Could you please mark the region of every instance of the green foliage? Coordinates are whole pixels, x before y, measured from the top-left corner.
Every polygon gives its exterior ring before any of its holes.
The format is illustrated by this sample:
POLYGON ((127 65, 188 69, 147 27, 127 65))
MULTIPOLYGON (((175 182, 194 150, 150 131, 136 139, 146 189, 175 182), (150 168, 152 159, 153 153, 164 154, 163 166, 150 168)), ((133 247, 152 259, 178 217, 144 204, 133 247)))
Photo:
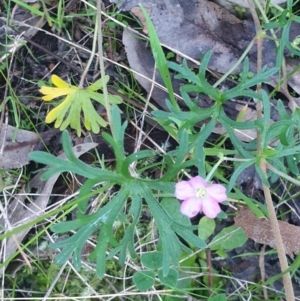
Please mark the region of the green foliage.
POLYGON ((173 88, 170 73, 168 67, 167 61, 164 54, 163 50, 154 27, 145 9, 140 5, 146 21, 148 29, 151 47, 154 59, 155 59, 157 69, 158 69, 168 91, 169 96, 172 103, 175 107, 179 108, 174 96, 173 88))
POLYGON ((271 108, 269 98, 264 90, 259 94, 249 88, 264 82, 268 82, 270 76, 277 72, 277 68, 268 69, 264 67, 259 74, 255 75, 249 79, 249 60, 245 59, 240 81, 237 86, 226 91, 222 91, 212 86, 206 79, 206 71, 211 54, 209 51, 203 58, 198 74, 194 73, 188 66, 184 59, 182 66, 172 62, 168 64, 170 68, 178 73, 175 77, 187 80, 188 84, 181 86, 181 93, 188 110, 183 112, 169 102, 166 102, 170 112, 160 111, 154 111, 153 114, 163 126, 170 126, 177 128, 176 136, 180 141, 180 136, 183 131, 188 132, 186 151, 191 152, 193 157, 197 159, 196 165, 201 176, 205 169, 205 158, 209 151, 204 152, 204 144, 218 122, 224 127, 229 138, 235 149, 243 159, 232 175, 227 188, 228 192, 234 187, 236 180, 244 169, 252 165, 254 165, 258 174, 265 185, 269 186, 269 182, 275 181, 279 176, 270 172, 267 179, 260 170, 260 164, 261 160, 265 160, 276 168, 281 172, 286 174, 290 171, 297 176, 299 175, 299 169, 295 162, 299 155, 300 146, 298 142, 299 138, 297 131, 299 127, 299 109, 295 110, 292 117, 287 113, 280 99, 277 103, 277 109, 281 119, 275 123, 272 122, 270 114, 271 108), (248 96, 262 102, 264 114, 261 119, 254 121, 234 121, 227 116, 223 108, 223 103, 238 96, 248 96), (249 130, 258 131, 261 137, 259 146, 261 155, 257 155, 257 138, 250 143, 243 143, 236 135, 235 130, 249 130), (216 102, 211 107, 204 109, 198 107, 197 103, 190 98, 187 92, 203 93, 207 95, 216 102), (210 117, 210 120, 196 132, 194 128, 196 124, 210 117), (274 141, 279 138, 279 142, 274 145, 274 141))
POLYGON ((214 232, 216 224, 214 220, 206 217, 207 216, 205 216, 201 218, 198 225, 198 236, 204 241, 206 241, 214 232))
POLYGON ((133 281, 137 288, 141 291, 145 291, 152 287, 154 285, 155 281, 155 274, 153 271, 147 270, 145 271, 140 271, 135 273, 133 277, 133 281))
MULTIPOLYGON (((170 112, 160 111, 154 111, 153 114, 164 126, 172 124, 178 128, 178 138, 184 129, 189 133, 188 141, 190 141, 188 151, 194 149, 194 157, 197 158, 197 167, 201 176, 201 171, 205 170, 204 162, 205 162, 204 144, 218 122, 222 124, 226 130, 235 148, 242 157, 246 159, 245 164, 239 172, 248 166, 255 163, 256 158, 250 153, 249 145, 240 141, 236 136, 234 129, 242 130, 253 129, 257 127, 254 121, 240 122, 234 121, 226 116, 222 104, 232 98, 240 96, 247 96, 262 100, 262 96, 251 90, 249 88, 259 83, 268 81, 269 76, 278 71, 275 67, 268 70, 265 68, 258 74, 248 80, 249 64, 247 58, 245 61, 241 80, 237 86, 227 91, 222 91, 209 84, 206 78, 206 70, 212 52, 208 52, 204 57, 198 75, 190 70, 185 60, 181 66, 173 62, 169 63, 169 67, 178 73, 177 77, 187 79, 189 83, 181 87, 181 91, 183 99, 189 110, 184 112, 175 107, 169 101, 167 104, 170 112), (197 104, 189 96, 187 92, 203 93, 215 100, 215 104, 209 108, 205 109, 199 108, 197 104), (198 123, 208 118, 211 120, 195 134, 192 128, 198 123)), ((235 178, 229 183, 228 192, 233 186, 235 178)), ((233 176, 237 178, 237 174, 233 176)))
MULTIPOLYGON (((173 197, 158 199, 157 194, 173 195, 175 185, 170 182, 181 170, 193 166, 198 166, 199 174, 205 170, 205 157, 204 144, 218 121, 226 128, 228 136, 240 155, 245 160, 234 172, 228 185, 229 192, 240 173, 247 167, 254 164, 263 181, 268 185, 268 180, 263 176, 258 163, 262 158, 271 162, 280 170, 284 170, 284 157, 289 157, 288 161, 292 171, 297 174, 299 170, 291 165, 300 148, 294 135, 294 129, 300 119, 296 110, 293 120, 289 118, 280 100, 277 105, 281 120, 275 124, 270 123, 270 105, 266 92, 258 93, 248 90, 252 85, 265 81, 277 69, 265 70, 248 80, 248 61, 244 62, 244 69, 239 86, 227 91, 221 91, 211 86, 205 78, 205 72, 210 56, 209 52, 203 60, 201 69, 197 75, 190 70, 185 62, 180 66, 173 63, 169 65, 173 70, 180 72, 179 77, 188 79, 189 84, 182 86, 182 96, 189 110, 183 112, 170 102, 166 102, 171 112, 156 111, 152 113, 165 124, 173 124, 177 130, 177 138, 179 142, 177 149, 166 154, 164 158, 164 175, 159 181, 133 177, 129 171, 129 167, 133 162, 150 159, 155 154, 150 151, 142 151, 126 156, 123 145, 126 123, 122 124, 118 107, 113 105, 112 116, 116 130, 114 137, 104 132, 103 137, 111 146, 115 153, 116 167, 115 171, 90 167, 75 157, 72 151, 70 139, 67 132, 63 133, 63 147, 67 160, 60 159, 43 152, 34 152, 29 155, 32 160, 48 165, 42 179, 46 179, 57 173, 72 172, 87 178, 79 193, 77 219, 56 224, 51 228, 55 233, 76 232, 67 239, 55 243, 50 247, 63 249, 56 257, 56 262, 62 264, 72 256, 74 265, 78 270, 81 265, 81 253, 87 239, 97 231, 98 242, 89 259, 97 261, 96 272, 101 278, 105 272, 106 261, 118 254, 120 264, 124 263, 128 251, 132 258, 136 257, 134 246, 134 230, 139 220, 143 200, 147 204, 155 220, 159 235, 159 242, 156 253, 143 254, 142 261, 147 270, 138 272, 134 278, 138 289, 143 290, 152 286, 156 281, 152 270, 157 270, 157 276, 161 283, 175 288, 178 276, 171 266, 178 267, 178 260, 183 252, 191 252, 190 248, 181 242, 179 237, 183 239, 191 246, 201 248, 207 247, 204 241, 213 233, 215 224, 203 218, 199 225, 199 236, 194 235, 190 220, 179 213, 179 204, 173 197), (229 99, 241 95, 253 96, 263 103, 264 115, 260 120, 243 122, 229 119, 224 112, 223 103, 229 99), (93 214, 87 215, 86 210, 88 201, 85 197, 98 182, 104 182, 110 187, 117 185, 121 187, 110 201, 93 214), (261 142, 262 153, 260 157, 255 155, 256 141, 249 144, 243 143, 236 137, 234 129, 257 129, 261 134, 261 142), (207 94, 215 100, 215 104, 207 109, 200 109, 187 93, 193 91, 207 94), (116 237, 113 226, 116 221, 125 221, 129 221, 122 237, 116 237), (208 118, 212 119, 196 133, 194 130, 194 125, 208 118), (279 136, 281 141, 276 146, 270 149, 268 144, 279 136), (192 156, 186 157, 189 152, 192 156)), ((229 227, 220 232, 210 243, 211 249, 223 255, 225 251, 241 246, 247 240, 243 232, 229 227)))
POLYGON ((151 269, 158 269, 162 267, 162 264, 163 256, 161 252, 150 252, 146 253, 143 253, 141 256, 141 260, 143 265, 148 268, 151 269))
POLYGON ((230 99, 240 96, 246 96, 261 99, 260 95, 253 91, 249 90, 249 88, 263 82, 268 82, 268 78, 279 70, 276 68, 272 68, 268 69, 265 66, 260 73, 255 75, 250 79, 248 78, 249 72, 249 60, 247 59, 244 60, 243 70, 240 81, 237 86, 227 91, 222 91, 208 83, 206 76, 206 71, 212 52, 208 51, 204 56, 202 60, 200 69, 197 75, 188 67, 186 60, 184 60, 182 66, 178 65, 179 64, 173 62, 169 62, 168 66, 173 70, 178 72, 177 78, 182 78, 187 80, 191 83, 181 86, 181 92, 194 92, 203 93, 207 95, 214 100, 219 104, 221 104, 230 99))
POLYGON ((208 301, 226 301, 227 299, 225 294, 220 294, 216 295, 212 297, 209 298, 208 301))
MULTIPOLYGON (((179 236, 190 244, 199 248, 203 248, 207 245, 192 232, 193 228, 190 223, 189 219, 180 215, 178 201, 172 197, 160 203, 154 193, 162 193, 172 195, 174 191, 174 184, 169 182, 181 169, 194 163, 193 160, 183 162, 184 145, 178 149, 178 154, 173 157, 176 163, 166 156, 167 171, 164 177, 159 181, 132 177, 129 172, 129 165, 138 160, 153 156, 151 151, 141 151, 126 157, 123 146, 122 148, 126 123, 122 124, 119 109, 113 105, 112 114, 117 134, 114 138, 108 134, 102 135, 114 150, 117 163, 115 172, 103 169, 93 168, 76 158, 72 151, 70 138, 67 132, 63 132, 62 138, 63 146, 67 159, 64 160, 43 152, 32 152, 29 159, 48 165, 42 179, 46 179, 57 173, 72 172, 87 178, 80 192, 78 199, 78 211, 76 220, 58 223, 51 228, 56 233, 63 233, 73 230, 77 232, 66 239, 52 244, 51 249, 61 248, 63 250, 56 256, 56 263, 63 264, 72 256, 74 265, 78 270, 81 265, 81 255, 85 242, 93 233, 98 232, 98 242, 89 259, 97 261, 96 267, 97 273, 101 278, 104 274, 106 261, 119 253, 119 262, 123 265, 128 250, 132 257, 137 256, 134 247, 134 231, 141 213, 141 207, 143 200, 146 202, 156 222, 159 234, 159 247, 162 253, 162 272, 164 278, 170 273, 170 264, 178 265, 178 260, 182 251, 189 252, 189 248, 180 241, 179 236), (88 200, 83 197, 95 184, 100 182, 110 183, 109 186, 120 185, 120 189, 110 201, 93 214, 87 215, 86 212, 88 200), (131 220, 126 229, 122 238, 118 241, 114 234, 113 226, 116 221, 120 220, 121 213, 131 220), (127 212, 123 209, 125 205, 130 208, 127 212)), ((182 132, 182 138, 184 142, 187 134, 182 132)))
MULTIPOLYGON (((39 300, 41 296, 49 292, 49 287, 55 282, 52 292, 47 299, 55 298, 63 292, 65 299, 74 299, 74 296, 84 296, 86 293, 90 295, 89 291, 82 279, 88 283, 91 288, 100 293, 111 293, 109 285, 108 287, 106 281, 98 278, 94 271, 87 269, 82 269, 81 274, 82 280, 78 278, 74 271, 70 271, 67 273, 61 273, 61 266, 54 263, 51 259, 47 260, 39 258, 43 252, 36 256, 31 253, 33 257, 32 268, 24 265, 18 267, 18 272, 12 276, 6 271, 6 280, 9 284, 12 293, 9 299, 14 299, 18 295, 13 296, 13 290, 16 294, 20 293, 18 289, 26 287, 31 289, 30 300, 39 300), (57 275, 60 275, 59 281, 57 281, 57 275)), ((114 281, 114 288, 122 291, 122 281, 114 281)), ((110 272, 112 276, 115 272, 116 267, 110 266, 110 272)), ((46 253, 51 257, 52 253, 46 253)))
POLYGON ((160 252, 149 252, 147 253, 143 253, 141 257, 141 261, 143 265, 147 268, 147 270, 139 271, 134 274, 133 280, 138 290, 143 291, 148 289, 155 284, 155 270, 157 270, 157 276, 160 282, 165 285, 169 287, 175 287, 177 283, 178 278, 178 274, 177 270, 173 269, 169 270, 167 275, 164 274, 162 269, 163 265, 163 254, 160 252))
POLYGON ((222 252, 228 250, 232 250, 239 247, 243 246, 244 244, 247 240, 247 238, 244 232, 241 228, 235 226, 231 226, 229 227, 223 228, 212 240, 209 245, 211 250, 215 250, 219 252, 222 252))
POLYGON ((279 68, 282 64, 285 48, 294 56, 300 56, 299 41, 299 37, 296 37, 292 42, 290 39, 290 35, 291 27, 293 22, 300 23, 300 17, 295 15, 293 11, 293 0, 287 0, 287 6, 281 13, 279 18, 275 21, 264 24, 264 29, 282 29, 281 35, 279 43, 277 50, 277 59, 276 64, 279 68))
MULTIPOLYGON (((268 186, 280 176, 290 173, 299 177, 299 144, 300 110, 296 109, 290 116, 279 99, 276 106, 281 120, 272 124, 270 100, 264 91, 259 94, 252 89, 255 85, 266 82, 281 68, 284 50, 288 49, 292 55, 299 55, 299 36, 291 42, 289 38, 292 22, 299 22, 300 18, 293 13, 291 0, 289 0, 279 19, 271 23, 265 24, 265 28, 282 28, 282 34, 278 48, 276 69, 264 67, 260 73, 254 75, 250 73, 248 59, 244 61, 243 69, 237 86, 227 91, 223 91, 211 85, 207 79, 206 72, 211 55, 210 51, 204 56, 198 74, 192 71, 185 60, 182 65, 167 61, 154 28, 147 14, 143 9, 149 31, 151 45, 157 68, 169 92, 170 100, 166 101, 169 111, 154 111, 153 115, 169 132, 179 142, 179 146, 164 156, 162 168, 164 172, 161 179, 153 180, 146 178, 142 172, 149 170, 149 166, 143 162, 149 162, 156 154, 150 151, 142 151, 127 156, 124 149, 124 137, 127 124, 121 122, 120 113, 117 107, 113 105, 112 118, 116 130, 113 136, 103 132, 103 137, 110 145, 115 152, 116 164, 114 171, 103 168, 94 168, 77 159, 72 152, 71 142, 67 132, 63 132, 63 148, 67 159, 60 159, 43 152, 33 152, 29 157, 37 162, 48 165, 42 178, 47 179, 56 173, 71 172, 86 178, 77 199, 78 211, 75 220, 60 222, 52 226, 52 230, 58 234, 68 233, 68 237, 51 245, 52 250, 60 247, 61 251, 56 258, 56 262, 62 264, 72 257, 74 265, 78 270, 81 266, 81 254, 87 240, 93 235, 98 243, 88 259, 96 261, 97 275, 103 276, 107 267, 107 262, 116 255, 120 258, 118 263, 123 264, 129 253, 133 259, 137 256, 135 246, 137 240, 136 233, 144 205, 148 206, 157 227, 159 240, 154 252, 142 253, 140 260, 142 268, 133 274, 133 281, 138 290, 145 291, 157 284, 170 288, 174 294, 178 295, 194 288, 192 280, 182 271, 184 267, 206 270, 205 252, 199 252, 191 256, 191 250, 206 247, 205 240, 212 250, 225 257, 226 251, 239 247, 247 240, 243 231, 232 226, 224 229, 212 238, 216 227, 215 221, 204 217, 199 221, 197 237, 194 233, 198 226, 192 226, 189 219, 180 214, 179 203, 173 198, 174 188, 174 180, 184 170, 196 166, 200 175, 204 178, 210 166, 207 156, 217 156, 220 151, 232 155, 239 156, 239 161, 235 170, 228 180, 227 190, 230 196, 243 201, 259 216, 268 216, 265 206, 245 196, 235 188, 236 180, 247 167, 254 165, 262 181, 268 186), (223 107, 225 102, 237 97, 251 97, 262 103, 264 115, 260 120, 252 121, 231 120, 226 114, 223 107), (95 185, 103 183, 103 191, 115 187, 117 191, 99 210, 91 214, 87 214, 88 198, 95 185), (207 139, 219 122, 226 129, 226 138, 232 143, 234 150, 222 150, 219 144, 207 149, 207 139), (183 111, 177 104, 174 96, 169 68, 177 74, 177 78, 183 79, 188 83, 181 87, 181 93, 187 109, 183 111), (215 101, 212 106, 205 109, 199 108, 197 102, 190 97, 190 92, 203 93, 215 101), (240 141, 236 134, 236 130, 253 130, 259 132, 261 139, 246 143, 240 141), (259 165, 263 159, 279 171, 271 171, 265 176, 259 165), (138 177, 132 176, 129 166, 139 160, 138 177), (115 223, 122 223, 124 227, 121 232, 115 229, 115 223), (205 125, 196 129, 197 124, 204 121, 205 125), (257 152, 258 146, 262 152, 257 152)), ((86 128, 98 133, 101 126, 105 126, 105 121, 90 110, 87 103, 97 94, 97 101, 104 103, 96 91, 102 87, 96 84, 76 92, 63 110, 56 110, 50 121, 54 121, 53 117, 58 117, 57 126, 64 128, 69 124, 80 133, 79 115, 80 109, 84 111, 86 128), (67 109, 71 109, 68 119, 62 123, 67 109)), ((226 301, 226 294, 219 294, 208 298, 209 301, 226 301)), ((218 178, 226 180, 221 166, 215 173, 218 178)), ((42 283, 38 277, 38 282, 44 290, 52 282, 42 283)), ((182 300, 178 297, 167 296, 164 300, 182 300)), ((218 293, 218 285, 213 282, 214 293, 218 293)), ((120 103, 120 99, 111 99, 111 103, 120 103)), ((90 8, 87 12, 91 15, 95 12, 90 8)), ((114 23, 108 23, 109 28, 114 28, 114 23)), ((125 22, 120 14, 116 17, 125 22)), ((13 106, 13 113, 18 111, 13 106)), ((220 281, 216 276, 213 281, 220 281)), ((204 284, 208 283, 204 276, 204 284)), ((71 94, 73 89, 68 87, 71 94)))

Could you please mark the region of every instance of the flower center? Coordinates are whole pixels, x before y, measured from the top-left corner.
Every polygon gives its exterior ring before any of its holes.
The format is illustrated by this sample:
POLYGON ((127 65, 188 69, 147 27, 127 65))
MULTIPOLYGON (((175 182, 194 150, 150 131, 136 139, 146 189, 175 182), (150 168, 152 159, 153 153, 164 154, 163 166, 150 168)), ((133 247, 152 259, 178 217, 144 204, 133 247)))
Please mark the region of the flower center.
POLYGON ((206 189, 204 188, 200 188, 198 189, 197 189, 196 193, 196 197, 199 198, 203 198, 206 194, 206 189))

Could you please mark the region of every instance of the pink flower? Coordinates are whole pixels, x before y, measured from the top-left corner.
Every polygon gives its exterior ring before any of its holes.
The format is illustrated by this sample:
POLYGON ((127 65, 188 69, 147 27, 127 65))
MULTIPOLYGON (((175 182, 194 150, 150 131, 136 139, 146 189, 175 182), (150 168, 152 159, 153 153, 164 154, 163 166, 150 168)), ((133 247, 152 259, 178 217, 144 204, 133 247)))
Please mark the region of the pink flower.
POLYGON ((222 185, 218 184, 207 184, 199 175, 187 181, 181 181, 175 185, 175 197, 180 200, 183 201, 180 209, 182 214, 190 218, 196 216, 199 212, 203 212, 207 217, 211 218, 215 218, 221 211, 219 204, 227 199, 226 190, 222 185))

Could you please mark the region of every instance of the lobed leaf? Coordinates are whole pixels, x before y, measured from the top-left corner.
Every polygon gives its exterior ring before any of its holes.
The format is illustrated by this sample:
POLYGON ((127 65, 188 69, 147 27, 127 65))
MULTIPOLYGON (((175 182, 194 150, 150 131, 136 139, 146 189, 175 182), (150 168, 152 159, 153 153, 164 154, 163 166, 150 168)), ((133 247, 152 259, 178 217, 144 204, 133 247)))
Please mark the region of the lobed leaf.
MULTIPOLYGON (((106 122, 99 114, 93 105, 91 99, 95 100, 105 106, 104 95, 96 91, 102 88, 102 80, 100 79, 93 84, 86 88, 81 88, 71 85, 70 85, 55 75, 52 75, 52 81, 56 88, 48 87, 42 87, 39 92, 44 93, 43 100, 48 101, 61 96, 65 96, 65 97, 58 106, 51 110, 46 117, 46 123, 51 123, 55 121, 54 126, 63 131, 69 126, 76 130, 78 136, 81 136, 81 114, 83 111, 83 117, 84 125, 87 130, 91 130, 95 133, 99 133, 101 127, 106 127, 106 122)), ((117 104, 122 103, 122 99, 118 96, 109 95, 109 102, 117 104)), ((106 76, 104 81, 107 83, 110 77, 106 76)))

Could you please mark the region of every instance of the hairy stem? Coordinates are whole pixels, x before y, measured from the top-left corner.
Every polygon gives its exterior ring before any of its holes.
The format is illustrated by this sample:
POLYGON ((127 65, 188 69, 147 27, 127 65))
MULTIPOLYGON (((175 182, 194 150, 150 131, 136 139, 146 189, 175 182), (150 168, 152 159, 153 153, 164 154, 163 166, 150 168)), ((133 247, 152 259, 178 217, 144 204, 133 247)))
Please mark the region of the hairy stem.
MULTIPOLYGON (((270 222, 272 228, 281 269, 281 271, 285 271, 289 268, 282 239, 278 222, 275 210, 273 205, 272 196, 269 187, 262 183, 265 199, 266 204, 268 209, 270 222)), ((260 24, 259 19, 255 10, 252 0, 248 0, 249 5, 250 9, 254 22, 256 30, 257 40, 257 73, 261 72, 262 64, 262 45, 263 41, 262 30, 260 24)), ((291 278, 290 273, 283 274, 283 282, 285 290, 286 296, 286 301, 293 301, 295 300, 291 278)), ((263 151, 262 147, 261 138, 260 132, 258 130, 257 135, 257 152, 258 156, 261 156, 263 151)), ((263 157, 260 161, 260 166, 264 175, 267 177, 267 169, 268 163, 263 157)), ((262 104, 259 100, 257 103, 257 117, 258 119, 262 117, 262 104)), ((261 83, 257 87, 257 92, 260 93, 261 91, 261 83)), ((257 0, 253 0, 258 7, 260 4, 257 0)))

